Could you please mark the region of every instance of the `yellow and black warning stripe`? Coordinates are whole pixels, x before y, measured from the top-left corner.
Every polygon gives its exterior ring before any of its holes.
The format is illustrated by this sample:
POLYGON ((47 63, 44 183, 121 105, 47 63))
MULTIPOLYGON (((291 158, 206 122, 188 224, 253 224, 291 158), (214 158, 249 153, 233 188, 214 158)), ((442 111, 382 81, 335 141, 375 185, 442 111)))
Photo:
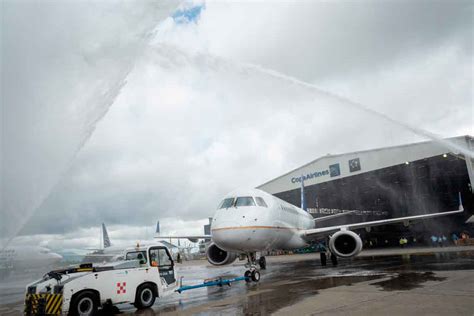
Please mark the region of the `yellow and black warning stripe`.
POLYGON ((40 294, 26 294, 25 305, 25 315, 60 315, 62 311, 63 294, 56 294, 42 293, 40 294))

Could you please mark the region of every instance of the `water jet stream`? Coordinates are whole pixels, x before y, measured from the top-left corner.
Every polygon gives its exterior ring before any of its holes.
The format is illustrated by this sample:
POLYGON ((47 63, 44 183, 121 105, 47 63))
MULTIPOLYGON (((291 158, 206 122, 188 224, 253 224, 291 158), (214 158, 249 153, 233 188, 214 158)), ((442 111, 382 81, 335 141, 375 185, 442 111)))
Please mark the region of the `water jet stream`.
POLYGON ((474 158, 474 151, 471 150, 424 129, 416 127, 410 124, 395 119, 381 112, 375 110, 365 105, 347 98, 324 90, 313 84, 301 80, 261 66, 248 63, 242 63, 205 53, 200 53, 190 54, 175 46, 169 45, 165 43, 157 43, 156 52, 162 57, 164 57, 178 65, 183 63, 183 61, 198 65, 204 62, 208 67, 213 68, 219 67, 221 70, 227 68, 232 68, 240 72, 248 73, 250 71, 258 74, 262 74, 275 79, 305 88, 312 92, 316 92, 319 97, 323 97, 330 101, 335 101, 342 105, 351 107, 371 115, 389 122, 412 132, 416 135, 429 139, 441 145, 454 153, 463 155, 472 159, 474 158))
MULTIPOLYGON (((114 47, 119 50, 118 54, 105 56, 115 64, 116 71, 110 77, 97 75, 103 79, 100 83, 91 87, 82 98, 78 100, 70 99, 69 102, 74 103, 83 111, 78 114, 83 116, 77 137, 68 141, 72 144, 67 151, 56 153, 61 156, 60 164, 50 168, 55 172, 50 172, 48 180, 35 179, 30 176, 29 182, 34 184, 31 194, 20 196, 23 200, 21 204, 16 202, 7 206, 2 200, 2 211, 5 231, 0 233, 5 234, 7 240, 3 240, 0 249, 5 249, 23 229, 59 183, 61 178, 67 173, 78 154, 91 138, 99 122, 104 118, 126 84, 128 76, 156 33, 157 27, 177 6, 177 1, 169 0, 155 5, 153 19, 141 20, 129 26, 131 35, 126 42, 114 47), (126 59, 120 56, 120 49, 122 54, 127 54, 126 59), (36 183, 37 180, 43 180, 42 182, 36 183)), ((100 61, 104 56, 94 56, 100 61)), ((108 46, 104 53, 111 53, 108 46)), ((119 38, 124 34, 115 34, 119 38)), ((100 37, 97 46, 102 39, 100 37)))

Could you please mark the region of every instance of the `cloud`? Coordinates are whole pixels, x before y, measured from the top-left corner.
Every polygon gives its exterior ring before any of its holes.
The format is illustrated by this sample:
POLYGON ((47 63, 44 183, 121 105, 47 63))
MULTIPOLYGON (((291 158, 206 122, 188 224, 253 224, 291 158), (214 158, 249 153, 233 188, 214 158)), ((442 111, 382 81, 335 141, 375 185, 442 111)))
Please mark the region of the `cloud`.
POLYGON ((52 233, 62 234, 98 226, 103 222, 120 230, 120 238, 132 239, 157 220, 174 232, 192 231, 193 221, 200 221, 198 227, 212 214, 222 195, 240 186, 253 187, 326 153, 341 153, 422 140, 419 136, 370 116, 350 106, 330 102, 311 91, 239 66, 243 63, 252 63, 277 70, 310 82, 370 106, 393 117, 447 136, 470 132, 473 123, 465 113, 472 112, 472 39, 472 21, 466 17, 465 2, 449 5, 444 3, 370 2, 362 4, 322 3, 258 3, 206 2, 199 19, 191 23, 177 23, 171 18, 166 19, 157 30, 152 45, 143 51, 120 94, 66 174, 23 233, 27 234, 52 233))
POLYGON ((65 2, 5 1, 2 5, 2 153, 2 209, 1 235, 13 235, 41 204, 70 164, 75 155, 94 130, 96 124, 105 114, 119 92, 129 71, 157 23, 169 13, 173 5, 173 1, 164 1, 159 4, 147 3, 139 7, 125 1, 111 3, 65 2))
POLYGON ((262 2, 247 2, 209 1, 202 13, 198 26, 194 28, 173 28, 174 33, 160 38, 192 50, 198 48, 219 56, 230 57, 237 60, 262 65, 310 82, 379 70, 397 61, 417 56, 421 58, 431 54, 432 50, 448 43, 458 44, 467 56, 472 56, 472 29, 471 4, 467 1, 449 2, 367 1, 363 3, 351 2, 325 2, 305 1, 296 3, 286 2, 274 2, 270 4, 262 2))

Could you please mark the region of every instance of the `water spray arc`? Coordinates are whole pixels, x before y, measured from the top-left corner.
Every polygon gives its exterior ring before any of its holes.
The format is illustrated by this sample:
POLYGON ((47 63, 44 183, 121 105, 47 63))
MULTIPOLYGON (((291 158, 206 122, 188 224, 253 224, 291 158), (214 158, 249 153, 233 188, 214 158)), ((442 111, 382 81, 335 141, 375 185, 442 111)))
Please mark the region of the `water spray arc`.
POLYGON ((293 83, 310 89, 329 99, 345 104, 372 115, 409 130, 418 136, 422 136, 439 144, 456 153, 461 153, 467 157, 474 158, 474 152, 470 150, 452 142, 424 129, 419 128, 393 118, 383 113, 377 111, 365 105, 327 91, 325 91, 314 85, 280 73, 273 70, 266 69, 252 64, 245 64, 245 66, 273 77, 293 83))
MULTIPOLYGON (((91 138, 98 124, 106 115, 126 84, 128 76, 134 68, 136 63, 143 53, 156 33, 156 27, 177 7, 177 1, 172 0, 168 0, 156 5, 156 13, 151 20, 141 21, 137 25, 133 25, 138 31, 129 40, 133 49, 124 49, 124 52, 129 54, 126 59, 117 58, 116 63, 117 69, 115 76, 103 81, 100 85, 92 87, 83 101, 86 104, 92 104, 96 105, 88 112, 80 113, 85 117, 83 126, 81 128, 80 135, 77 139, 71 140, 76 145, 65 156, 64 163, 56 167, 57 171, 51 181, 45 187, 33 196, 28 197, 30 201, 27 203, 27 207, 11 210, 3 209, 4 205, 2 203, 2 212, 15 212, 22 215, 18 218, 14 218, 14 223, 10 224, 6 236, 6 240, 0 245, 0 249, 5 249, 22 230, 58 185, 61 178, 67 173, 78 154, 91 138)), ((111 55, 110 59, 114 59, 111 55)))
POLYGON ((201 53, 191 54, 175 46, 171 46, 165 43, 159 43, 155 51, 161 58, 165 58, 179 66, 184 66, 183 62, 199 65, 205 63, 209 68, 232 69, 238 72, 247 74, 252 73, 262 75, 306 89, 311 92, 316 93, 318 97, 322 97, 331 102, 336 102, 341 105, 350 107, 403 128, 410 131, 416 135, 429 139, 437 143, 455 153, 459 153, 474 160, 474 151, 447 140, 429 131, 395 119, 383 113, 377 111, 365 105, 347 98, 324 90, 313 84, 301 80, 261 66, 247 63, 241 63, 206 53, 201 53))

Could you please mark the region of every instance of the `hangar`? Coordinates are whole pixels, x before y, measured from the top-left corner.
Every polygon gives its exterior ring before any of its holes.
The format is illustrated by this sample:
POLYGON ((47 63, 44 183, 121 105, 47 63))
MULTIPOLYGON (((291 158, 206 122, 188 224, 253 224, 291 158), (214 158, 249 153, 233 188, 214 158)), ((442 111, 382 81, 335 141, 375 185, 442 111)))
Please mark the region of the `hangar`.
MULTIPOLYGON (((304 177, 305 197, 308 210, 314 217, 319 217, 353 210, 352 214, 337 218, 331 223, 324 221, 324 225, 349 223, 454 210, 458 208, 458 192, 461 193, 465 212, 460 215, 425 221, 405 227, 401 225, 390 225, 373 228, 369 231, 361 232, 367 242, 374 247, 397 244, 401 236, 408 237, 411 243, 428 244, 430 235, 443 235, 448 236, 465 231, 473 233, 473 227, 465 222, 474 212, 474 200, 472 191, 474 159, 458 154, 435 142, 430 141, 403 145, 321 157, 259 186, 259 188, 297 206, 301 204, 300 187, 304 177)), ((467 135, 447 139, 472 151, 474 147, 474 140, 472 136, 467 135)))

